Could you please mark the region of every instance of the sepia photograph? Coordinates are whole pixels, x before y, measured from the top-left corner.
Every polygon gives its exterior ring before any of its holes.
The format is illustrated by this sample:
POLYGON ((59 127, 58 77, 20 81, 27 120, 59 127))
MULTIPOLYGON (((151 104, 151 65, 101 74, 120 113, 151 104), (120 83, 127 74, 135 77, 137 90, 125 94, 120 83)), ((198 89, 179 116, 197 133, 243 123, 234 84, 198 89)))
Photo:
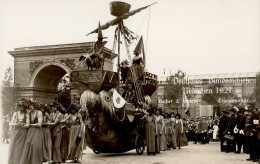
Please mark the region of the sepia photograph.
POLYGON ((169 164, 173 163, 180 164, 241 164, 260 163, 260 14, 260 0, 254 0, 96 0, 0 0, 0 80, 1 84, 0 111, 0 164, 64 164, 68 163, 97 164, 169 164))

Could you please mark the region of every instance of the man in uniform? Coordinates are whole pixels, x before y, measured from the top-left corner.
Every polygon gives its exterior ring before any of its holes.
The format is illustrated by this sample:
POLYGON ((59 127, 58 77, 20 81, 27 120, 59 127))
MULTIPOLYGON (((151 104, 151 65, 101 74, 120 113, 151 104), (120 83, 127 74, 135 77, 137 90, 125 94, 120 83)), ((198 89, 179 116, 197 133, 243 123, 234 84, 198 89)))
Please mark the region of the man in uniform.
MULTIPOLYGON (((226 134, 233 136, 235 136, 234 130, 235 126, 236 112, 237 112, 233 106, 230 111, 231 116, 228 123, 226 131, 226 134)), ((233 152, 237 151, 234 149, 236 149, 235 138, 233 140, 229 140, 228 138, 227 143, 227 148, 226 153, 233 152)))
POLYGON ((240 119, 237 128, 238 126, 239 131, 238 133, 237 146, 238 148, 236 152, 234 153, 240 154, 242 146, 243 146, 243 152, 246 153, 248 152, 248 148, 246 140, 245 131, 246 119, 248 115, 248 110, 243 110, 243 114, 240 119))
POLYGON ((224 137, 227 126, 230 118, 229 117, 229 112, 228 108, 224 108, 222 112, 223 112, 223 116, 221 117, 219 121, 220 121, 219 124, 219 132, 220 146, 221 152, 222 152, 226 151, 226 147, 224 145, 225 139, 224 137))
MULTIPOLYGON (((240 108, 235 117, 234 124, 235 126, 233 130, 234 134, 234 142, 233 142, 235 150, 235 153, 239 154, 241 150, 241 146, 239 149, 239 143, 243 143, 240 141, 239 141, 241 137, 240 134, 240 127, 242 126, 240 122, 240 121, 242 118, 244 110, 241 108, 240 108), (236 150, 236 149, 236 144, 238 148, 238 150, 236 150)), ((242 147, 242 144, 241 145, 242 147)))
POLYGON ((256 110, 254 105, 251 105, 249 109, 249 112, 251 112, 251 115, 248 120, 246 127, 246 133, 248 138, 249 144, 249 149, 250 157, 247 159, 246 160, 250 161, 252 160, 254 162, 258 162, 259 159, 257 149, 258 136, 257 129, 258 124, 259 120, 259 118, 258 111, 256 110))

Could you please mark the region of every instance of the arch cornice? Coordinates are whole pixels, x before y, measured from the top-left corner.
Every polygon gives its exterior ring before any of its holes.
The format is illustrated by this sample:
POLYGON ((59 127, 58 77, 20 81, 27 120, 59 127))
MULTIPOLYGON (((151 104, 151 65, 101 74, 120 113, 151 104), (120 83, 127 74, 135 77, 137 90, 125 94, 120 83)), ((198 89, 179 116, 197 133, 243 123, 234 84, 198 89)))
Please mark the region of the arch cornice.
POLYGON ((38 68, 37 67, 31 76, 30 79, 29 87, 34 87, 34 82, 37 75, 42 69, 48 66, 53 66, 51 65, 56 66, 58 66, 65 70, 68 74, 70 74, 72 70, 67 66, 62 63, 58 62, 48 62, 41 64, 38 68))

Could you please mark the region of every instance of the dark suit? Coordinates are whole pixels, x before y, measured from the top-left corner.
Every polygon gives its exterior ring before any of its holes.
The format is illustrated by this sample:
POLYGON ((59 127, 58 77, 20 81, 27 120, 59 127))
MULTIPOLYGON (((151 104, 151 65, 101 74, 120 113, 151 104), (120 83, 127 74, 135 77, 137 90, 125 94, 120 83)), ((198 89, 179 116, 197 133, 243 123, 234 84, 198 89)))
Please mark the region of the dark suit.
POLYGON ((224 137, 224 132, 225 132, 230 118, 226 116, 222 116, 220 119, 219 126, 219 131, 220 147, 221 151, 226 151, 226 148, 223 144, 225 140, 224 137))
MULTIPOLYGON (((228 133, 232 136, 235 136, 234 132, 234 128, 236 123, 235 120, 236 122, 236 116, 234 115, 232 115, 228 123, 226 131, 228 133)), ((227 150, 225 151, 230 152, 235 152, 236 146, 235 141, 235 137, 234 140, 230 141, 232 140, 227 140, 227 150)))
POLYGON ((246 120, 247 116, 246 115, 242 115, 239 121, 237 126, 239 130, 237 144, 238 147, 237 152, 239 153, 241 152, 242 144, 243 146, 243 151, 244 153, 248 152, 248 148, 246 140, 245 132, 245 128, 246 120))
POLYGON ((253 111, 250 116, 248 122, 247 126, 246 130, 247 129, 246 133, 247 133, 249 143, 249 147, 250 159, 257 160, 258 160, 259 156, 258 158, 258 143, 257 145, 258 139, 258 135, 257 130, 256 130, 258 125, 256 125, 254 124, 254 120, 258 120, 259 118, 258 112, 257 111, 253 111), (251 132, 249 136, 248 137, 249 132, 251 132))

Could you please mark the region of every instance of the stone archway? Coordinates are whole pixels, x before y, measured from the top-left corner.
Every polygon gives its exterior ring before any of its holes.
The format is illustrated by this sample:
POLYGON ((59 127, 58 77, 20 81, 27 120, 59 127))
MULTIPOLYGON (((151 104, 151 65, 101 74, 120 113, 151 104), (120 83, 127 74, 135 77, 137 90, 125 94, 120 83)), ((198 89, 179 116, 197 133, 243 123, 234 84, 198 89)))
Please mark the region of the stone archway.
POLYGON ((31 77, 30 82, 30 86, 33 90, 33 98, 37 101, 46 103, 56 101, 58 97, 58 85, 61 79, 62 78, 63 78, 65 74, 70 74, 71 72, 70 68, 61 63, 55 62, 49 62, 41 65, 35 70, 31 77))
MULTIPOLYGON (((84 43, 77 43, 65 44, 53 45, 39 46, 27 47, 15 48, 14 51, 8 51, 8 53, 14 57, 14 82, 19 88, 17 92, 17 99, 23 98, 32 98, 40 102, 45 103, 49 103, 55 101, 58 97, 58 93, 57 88, 60 80, 66 73, 70 74, 73 69, 79 62, 80 56, 90 52, 93 47, 93 42, 86 42, 84 43)), ((113 60, 117 55, 110 50, 106 48, 104 49, 105 57, 104 63, 105 61, 104 69, 112 71, 113 69, 113 60)), ((72 98, 72 102, 74 102, 74 99, 77 93, 78 92, 74 89, 71 90, 72 98)))
POLYGON ((66 66, 61 63, 55 62, 51 63, 45 63, 35 70, 30 80, 30 87, 32 87, 48 89, 52 90, 52 89, 56 90, 59 82, 62 77, 66 74, 70 74, 71 72, 70 68, 66 66))

